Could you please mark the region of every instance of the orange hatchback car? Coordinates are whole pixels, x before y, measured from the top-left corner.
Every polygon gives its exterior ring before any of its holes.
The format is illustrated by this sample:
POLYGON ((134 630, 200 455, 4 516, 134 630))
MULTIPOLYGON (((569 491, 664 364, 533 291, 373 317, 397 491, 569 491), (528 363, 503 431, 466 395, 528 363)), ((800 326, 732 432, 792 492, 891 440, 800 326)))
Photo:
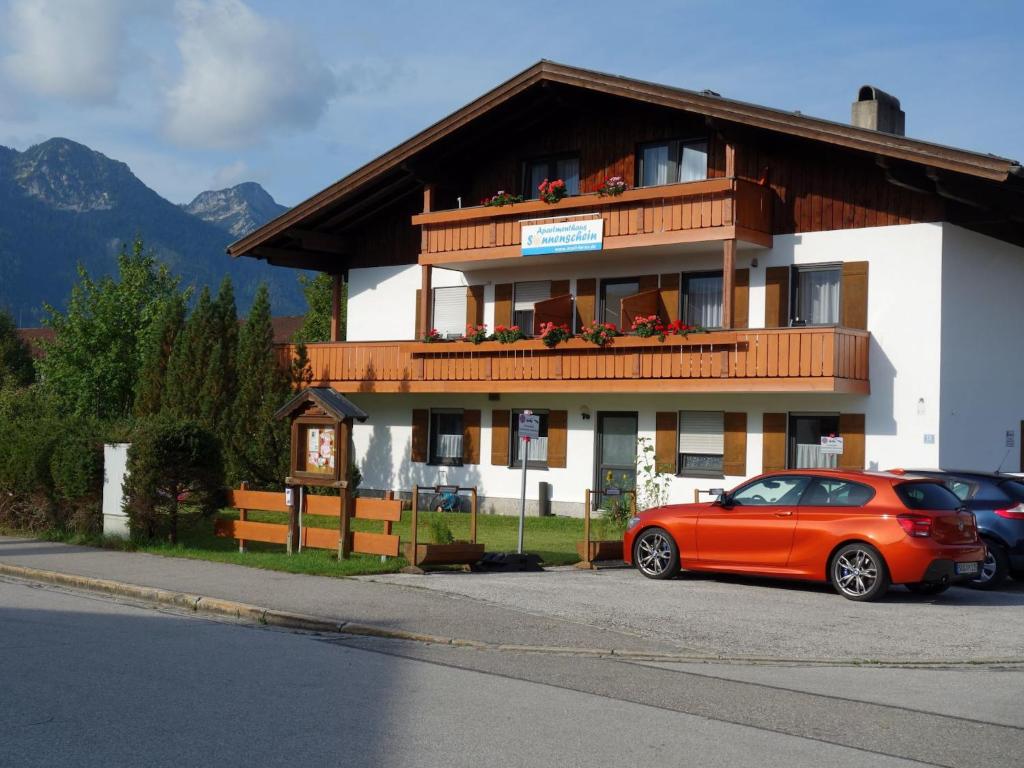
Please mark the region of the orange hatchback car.
POLYGON ((631 519, 624 537, 624 558, 649 579, 670 579, 683 570, 723 572, 830 582, 838 593, 851 600, 868 601, 882 596, 891 584, 903 584, 916 593, 938 594, 954 583, 976 577, 986 549, 979 539, 973 514, 965 510, 957 497, 934 479, 877 472, 818 470, 793 470, 761 475, 720 496, 715 502, 673 505, 650 509, 631 519))

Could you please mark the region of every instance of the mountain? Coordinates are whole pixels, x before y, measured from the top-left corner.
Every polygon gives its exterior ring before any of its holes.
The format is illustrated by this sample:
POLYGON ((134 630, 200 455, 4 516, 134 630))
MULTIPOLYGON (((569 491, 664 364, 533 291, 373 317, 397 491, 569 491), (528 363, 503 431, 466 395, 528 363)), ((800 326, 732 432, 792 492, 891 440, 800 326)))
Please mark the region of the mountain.
POLYGON ((187 212, 230 233, 235 239, 240 238, 254 230, 267 221, 285 212, 288 208, 277 203, 257 182, 244 182, 233 187, 220 190, 202 192, 193 199, 191 203, 180 206, 187 212))
POLYGON ((63 308, 76 277, 76 264, 81 263, 94 278, 115 273, 117 254, 137 236, 181 277, 183 284, 216 288, 226 273, 232 276, 240 311, 245 313, 260 282, 268 282, 276 314, 293 315, 304 313, 306 306, 295 271, 272 267, 252 259, 232 259, 225 254, 226 245, 284 210, 258 184, 242 184, 231 189, 204 193, 184 208, 164 199, 135 176, 127 165, 68 139, 54 138, 21 152, 0 145, 0 306, 10 310, 20 325, 37 325, 41 321, 43 301, 63 308))

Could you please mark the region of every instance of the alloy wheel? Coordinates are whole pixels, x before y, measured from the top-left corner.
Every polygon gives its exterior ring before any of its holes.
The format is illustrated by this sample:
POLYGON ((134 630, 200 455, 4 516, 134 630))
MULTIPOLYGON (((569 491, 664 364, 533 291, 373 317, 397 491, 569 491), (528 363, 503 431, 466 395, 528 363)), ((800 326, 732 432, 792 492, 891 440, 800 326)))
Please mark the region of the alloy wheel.
POLYGON ((668 539, 667 535, 659 531, 652 531, 643 535, 637 543, 636 552, 636 564, 646 575, 655 576, 660 576, 665 573, 672 563, 673 555, 672 546, 668 539))
POLYGON ((834 568, 835 583, 844 594, 854 597, 862 597, 870 592, 879 579, 879 566, 872 552, 858 548, 843 552, 835 561, 834 568))
POLYGON ((972 583, 980 585, 989 583, 996 575, 998 571, 998 565, 995 557, 992 552, 991 548, 986 548, 985 558, 982 564, 977 578, 973 579, 972 583))

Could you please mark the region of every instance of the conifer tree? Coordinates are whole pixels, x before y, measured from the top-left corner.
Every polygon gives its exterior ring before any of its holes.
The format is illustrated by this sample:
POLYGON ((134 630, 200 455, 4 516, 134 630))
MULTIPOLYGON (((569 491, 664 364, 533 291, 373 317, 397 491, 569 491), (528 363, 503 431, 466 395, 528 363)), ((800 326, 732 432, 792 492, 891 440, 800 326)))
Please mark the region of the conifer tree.
POLYGON ((142 351, 143 357, 138 376, 134 405, 134 415, 139 418, 153 416, 160 413, 165 392, 168 363, 176 340, 182 330, 185 320, 185 296, 176 293, 163 304, 159 315, 155 318, 151 332, 146 340, 142 351))
POLYGON ((209 355, 199 398, 199 423, 219 437, 224 445, 229 445, 231 436, 231 412, 237 384, 236 367, 238 344, 238 321, 233 289, 230 277, 225 276, 213 305, 212 331, 209 349, 209 355))
POLYGON ((266 285, 262 284, 256 293, 252 307, 239 337, 237 370, 238 386, 232 417, 234 427, 230 458, 232 480, 244 479, 263 487, 280 486, 287 472, 289 431, 286 422, 274 419, 274 414, 287 399, 290 392, 287 374, 279 365, 274 348, 269 294, 266 285))
POLYGON ((13 386, 27 386, 33 382, 35 375, 34 366, 30 351, 27 345, 18 335, 13 318, 6 310, 0 310, 0 389, 9 384, 13 386))
POLYGON ((204 287, 195 308, 175 342, 168 363, 166 377, 166 389, 163 401, 163 411, 179 419, 198 421, 200 417, 200 399, 208 366, 213 340, 215 309, 208 289, 204 287))

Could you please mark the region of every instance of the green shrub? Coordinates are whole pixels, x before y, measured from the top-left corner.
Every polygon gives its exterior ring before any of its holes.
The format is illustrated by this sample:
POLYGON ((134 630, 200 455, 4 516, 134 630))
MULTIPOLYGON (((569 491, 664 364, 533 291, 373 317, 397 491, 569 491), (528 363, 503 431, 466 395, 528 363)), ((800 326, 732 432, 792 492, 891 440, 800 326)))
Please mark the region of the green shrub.
POLYGON ((454 536, 443 513, 435 513, 430 516, 428 525, 432 542, 438 544, 449 544, 454 542, 454 536))
POLYGON ((128 475, 124 484, 126 510, 133 535, 151 539, 165 532, 170 543, 177 543, 179 512, 182 505, 194 508, 203 516, 210 516, 224 503, 225 475, 221 446, 215 435, 193 422, 161 417, 145 423, 139 429, 128 452, 128 475))

